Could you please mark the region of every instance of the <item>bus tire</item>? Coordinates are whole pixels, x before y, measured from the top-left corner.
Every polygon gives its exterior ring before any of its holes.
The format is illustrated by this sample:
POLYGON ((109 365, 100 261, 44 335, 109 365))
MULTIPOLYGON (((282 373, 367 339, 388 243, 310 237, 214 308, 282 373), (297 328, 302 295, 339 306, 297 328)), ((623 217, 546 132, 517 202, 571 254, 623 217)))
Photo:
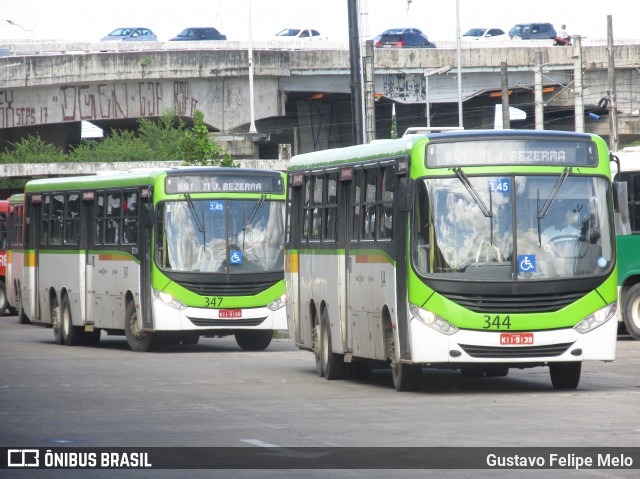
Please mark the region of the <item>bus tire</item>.
POLYGON ((631 287, 627 292, 625 296, 624 303, 623 317, 626 328, 629 334, 636 340, 640 340, 640 283, 631 287))
POLYGON ((392 374, 394 386, 397 392, 410 391, 415 391, 419 388, 422 371, 421 365, 417 364, 410 364, 398 362, 394 362, 392 365, 392 374))
POLYGON ((325 379, 330 380, 345 379, 347 371, 346 365, 344 362, 344 355, 333 353, 332 349, 331 330, 327 311, 325 308, 322 313, 321 334, 321 353, 322 367, 325 379))
POLYGON ((4 316, 8 308, 8 304, 6 290, 5 282, 2 280, 0 280, 0 316, 4 316))
POLYGON ((321 342, 321 338, 320 325, 316 318, 313 323, 312 336, 312 347, 315 359, 316 371, 319 377, 323 377, 324 375, 322 361, 321 342))
POLYGON ((84 334, 81 327, 73 326, 72 318, 68 298, 65 294, 63 298, 60 310, 61 316, 61 323, 62 337, 63 341, 66 346, 76 346, 82 344, 83 334, 84 334))
POLYGON ((52 330, 53 330, 55 344, 60 345, 64 344, 64 340, 62 322, 62 315, 60 305, 55 297, 52 301, 50 313, 52 330))
POLYGON ((17 296, 17 312, 18 320, 20 324, 30 324, 30 320, 29 319, 26 315, 24 311, 22 294, 22 292, 18 287, 17 296))
POLYGON ((131 350, 137 352, 145 352, 157 350, 161 344, 161 339, 158 333, 143 331, 139 328, 136 309, 133 301, 129 301, 126 306, 125 313, 125 334, 127 342, 131 350))
POLYGON ((240 331, 235 334, 235 338, 238 345, 242 349, 246 351, 261 351, 266 349, 269 345, 273 337, 273 330, 251 330, 247 331, 240 331))
POLYGON ((550 363, 549 367, 552 384, 555 389, 576 389, 580 380, 582 362, 560 362, 558 363, 550 363))

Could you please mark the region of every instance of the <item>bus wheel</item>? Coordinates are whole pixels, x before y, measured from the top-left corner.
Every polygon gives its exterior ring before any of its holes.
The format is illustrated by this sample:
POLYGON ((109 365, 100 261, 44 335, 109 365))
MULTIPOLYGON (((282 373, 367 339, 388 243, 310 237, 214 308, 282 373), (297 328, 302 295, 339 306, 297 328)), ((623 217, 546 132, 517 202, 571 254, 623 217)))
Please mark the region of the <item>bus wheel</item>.
POLYGON ((556 389, 576 389, 580 380, 582 362, 562 362, 549 364, 550 375, 553 386, 556 389))
POLYGON ((20 324, 29 324, 30 322, 24 311, 23 303, 22 292, 19 288, 17 294, 17 300, 18 306, 17 313, 18 319, 20 324))
POLYGON ((629 289, 626 295, 624 303, 624 310, 623 312, 624 322, 628 332, 635 340, 640 340, 640 284, 636 284, 629 289))
POLYGON ((252 331, 242 331, 235 333, 235 339, 240 348, 247 351, 261 351, 266 349, 269 345, 273 337, 273 330, 254 330, 252 331))
POLYGON ((127 304, 125 312, 125 333, 128 345, 132 351, 140 352, 155 351, 160 345, 161 341, 159 335, 156 333, 142 331, 139 325, 135 306, 133 302, 129 301, 127 304))
POLYGON ((83 333, 82 328, 73 326, 71 313, 68 298, 64 296, 61 309, 60 308, 61 316, 61 320, 62 338, 65 345, 70 346, 75 346, 81 344, 83 337, 83 333))
POLYGON ((58 299, 54 299, 52 305, 50 314, 51 318, 52 327, 54 335, 54 340, 56 344, 60 345, 64 344, 64 340, 62 328, 61 313, 60 306, 57 300, 58 299))
POLYGON ((395 389, 400 392, 405 391, 416 391, 419 387, 422 372, 422 368, 420 364, 409 364, 400 362, 398 358, 399 355, 396 350, 394 337, 391 328, 387 328, 387 333, 391 339, 389 340, 390 346, 391 364, 392 376, 395 389))
POLYGON ((4 316, 8 308, 8 305, 6 291, 6 287, 4 281, 0 280, 0 316, 4 316))
POLYGON ((342 379, 346 377, 347 370, 343 355, 333 353, 332 348, 330 324, 327 311, 325 308, 322 315, 321 332, 321 353, 322 367, 325 379, 329 380, 342 379))
POLYGON ((320 343, 321 339, 320 332, 320 326, 316 319, 313 326, 312 335, 312 347, 314 354, 315 359, 316 371, 319 377, 323 377, 324 375, 321 353, 321 347, 320 343))

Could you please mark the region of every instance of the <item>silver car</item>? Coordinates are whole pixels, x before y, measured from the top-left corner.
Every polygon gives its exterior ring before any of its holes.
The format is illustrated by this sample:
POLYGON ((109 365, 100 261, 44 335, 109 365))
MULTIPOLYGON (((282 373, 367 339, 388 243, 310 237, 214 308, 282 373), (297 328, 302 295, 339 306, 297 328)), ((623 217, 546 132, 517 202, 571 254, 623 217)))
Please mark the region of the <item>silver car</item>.
POLYGON ((119 41, 157 41, 157 37, 150 29, 141 27, 124 27, 122 28, 118 28, 114 30, 106 36, 100 39, 102 42, 119 41))

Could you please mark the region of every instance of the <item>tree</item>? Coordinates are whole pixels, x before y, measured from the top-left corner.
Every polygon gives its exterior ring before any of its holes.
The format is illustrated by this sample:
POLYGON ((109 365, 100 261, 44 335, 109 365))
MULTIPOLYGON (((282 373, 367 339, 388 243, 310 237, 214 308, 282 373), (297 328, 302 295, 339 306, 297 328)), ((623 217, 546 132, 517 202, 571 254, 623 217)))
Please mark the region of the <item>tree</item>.
POLYGON ((183 164, 187 166, 225 166, 230 167, 235 166, 232 157, 219 143, 213 141, 209 138, 207 126, 204 123, 204 114, 199 110, 195 110, 193 117, 194 123, 193 127, 185 131, 182 138, 178 141, 178 146, 182 153, 183 164))
POLYGON ((61 162, 65 161, 65 154, 61 149, 51 144, 44 142, 37 133, 23 138, 19 141, 15 143, 9 143, 11 150, 7 148, 0 156, 0 163, 44 163, 61 162))

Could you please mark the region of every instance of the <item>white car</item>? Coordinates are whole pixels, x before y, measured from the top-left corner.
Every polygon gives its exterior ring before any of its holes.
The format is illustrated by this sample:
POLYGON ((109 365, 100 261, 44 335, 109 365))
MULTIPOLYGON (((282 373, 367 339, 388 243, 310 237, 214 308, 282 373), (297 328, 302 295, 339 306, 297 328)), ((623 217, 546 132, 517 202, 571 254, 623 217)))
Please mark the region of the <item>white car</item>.
POLYGON ((507 39, 509 38, 503 30, 498 28, 473 28, 468 31, 462 36, 462 40, 472 40, 474 41, 479 40, 502 39, 507 39))
POLYGON ((292 41, 306 41, 327 40, 327 37, 320 34, 317 30, 311 29, 306 29, 286 28, 281 31, 275 35, 275 40, 292 41))

